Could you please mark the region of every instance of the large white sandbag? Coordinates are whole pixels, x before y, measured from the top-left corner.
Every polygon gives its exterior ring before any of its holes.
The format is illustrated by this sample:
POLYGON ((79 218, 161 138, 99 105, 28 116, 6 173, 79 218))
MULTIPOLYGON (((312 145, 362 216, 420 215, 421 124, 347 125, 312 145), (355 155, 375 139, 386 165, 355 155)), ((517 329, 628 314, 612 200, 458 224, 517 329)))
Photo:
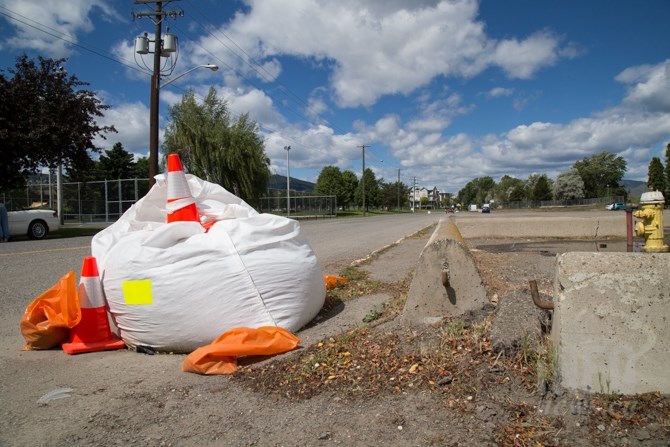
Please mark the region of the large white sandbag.
POLYGON ((243 201, 218 185, 187 175, 189 186, 199 208, 217 222, 206 232, 198 222, 181 222, 165 223, 167 191, 164 176, 157 176, 157 182, 148 194, 127 211, 118 221, 95 236, 92 242, 92 253, 97 259, 104 290, 112 316, 122 338, 130 347, 147 346, 160 351, 189 352, 212 341, 225 331, 239 326, 254 327, 274 325, 296 332, 317 315, 325 300, 324 277, 309 243, 303 238, 298 221, 269 214, 260 214, 243 201))

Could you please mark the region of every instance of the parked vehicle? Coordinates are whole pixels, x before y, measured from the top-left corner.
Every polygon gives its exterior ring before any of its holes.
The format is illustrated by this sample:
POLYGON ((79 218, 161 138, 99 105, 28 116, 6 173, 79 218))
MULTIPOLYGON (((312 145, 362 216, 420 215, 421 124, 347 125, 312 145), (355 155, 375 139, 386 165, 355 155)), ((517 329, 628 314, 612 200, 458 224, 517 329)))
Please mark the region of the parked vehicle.
POLYGON ((51 232, 59 231, 60 223, 56 211, 45 209, 26 209, 28 210, 12 211, 8 211, 9 237, 23 236, 27 236, 31 239, 37 240, 45 238, 51 232))
POLYGON ((614 204, 607 205, 606 208, 608 210, 625 210, 626 208, 626 207, 625 203, 612 203, 614 204))
POLYGON ((485 203, 482 207, 482 213, 490 213, 490 205, 486 204, 485 203))

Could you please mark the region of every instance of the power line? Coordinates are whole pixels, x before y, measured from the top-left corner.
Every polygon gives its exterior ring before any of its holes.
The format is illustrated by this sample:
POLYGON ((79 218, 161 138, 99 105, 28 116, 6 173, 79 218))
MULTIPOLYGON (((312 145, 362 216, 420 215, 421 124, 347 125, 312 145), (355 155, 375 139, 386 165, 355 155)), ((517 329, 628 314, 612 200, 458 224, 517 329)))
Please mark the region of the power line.
MULTIPOLYGON (((0 14, 15 22, 20 23, 80 49, 117 63, 127 68, 146 74, 151 74, 151 70, 143 70, 134 63, 119 58, 110 53, 91 44, 77 43, 74 37, 31 19, 1 5, 0 14)), ((228 40, 244 54, 247 58, 240 56, 238 52, 225 43, 203 26, 203 30, 230 52, 246 64, 264 80, 274 85, 292 102, 300 105, 312 115, 318 118, 320 122, 343 134, 347 132, 327 120, 311 109, 307 103, 295 93, 276 79, 271 80, 267 77, 272 75, 260 64, 253 59, 246 51, 229 36, 221 31, 218 32, 228 40), (262 70, 266 74, 263 74, 258 70, 262 70)), ((223 65, 228 67, 257 89, 264 92, 267 96, 274 100, 278 106, 282 106, 307 123, 317 126, 321 124, 308 118, 302 113, 284 104, 263 88, 200 45, 200 47, 223 65)), ((281 138, 308 149, 309 145, 290 137, 281 134, 281 138)), ((257 124, 260 128, 269 133, 273 133, 277 131, 258 122, 257 124)), ((157 0, 135 0, 136 4, 156 3, 157 0)), ((201 17, 205 17, 193 3, 187 0, 188 2, 201 17)), ((167 4, 175 0, 163 0, 162 3, 167 4)), ((177 89, 186 91, 176 85, 172 85, 177 89)), ((232 112, 231 115, 241 117, 232 112)))
POLYGON ((112 56, 109 56, 110 53, 95 47, 89 48, 74 41, 74 37, 54 29, 8 9, 6 7, 0 6, 0 8, 10 13, 0 11, 0 15, 4 16, 11 20, 22 24, 41 32, 63 41, 71 45, 122 65, 128 68, 145 73, 147 72, 127 63, 124 61, 112 56), (20 19, 16 17, 20 17, 25 20, 20 19), (53 32, 46 31, 48 30, 53 32))

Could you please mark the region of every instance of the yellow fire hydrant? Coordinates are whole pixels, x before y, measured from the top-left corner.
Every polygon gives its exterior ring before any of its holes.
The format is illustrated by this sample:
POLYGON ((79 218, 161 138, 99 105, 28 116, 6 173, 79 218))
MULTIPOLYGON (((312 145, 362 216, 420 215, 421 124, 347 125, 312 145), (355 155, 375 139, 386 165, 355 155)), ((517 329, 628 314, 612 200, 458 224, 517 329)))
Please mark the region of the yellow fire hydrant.
POLYGON ((642 221, 636 223, 635 228, 635 232, 638 237, 644 237, 645 241, 642 251, 650 253, 655 253, 668 252, 669 248, 664 241, 663 219, 664 195, 659 191, 650 191, 641 194, 640 204, 642 209, 634 212, 634 216, 642 221))

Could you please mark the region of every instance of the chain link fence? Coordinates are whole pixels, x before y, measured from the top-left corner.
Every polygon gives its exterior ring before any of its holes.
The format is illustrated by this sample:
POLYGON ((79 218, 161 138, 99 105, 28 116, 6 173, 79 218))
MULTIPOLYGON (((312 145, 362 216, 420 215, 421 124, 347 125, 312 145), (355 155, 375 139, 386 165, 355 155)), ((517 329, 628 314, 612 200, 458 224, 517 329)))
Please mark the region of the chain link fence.
POLYGON ((624 202, 624 196, 610 196, 605 197, 586 199, 556 200, 540 201, 525 201, 505 202, 495 205, 502 209, 519 209, 532 208, 555 207, 582 206, 589 206, 602 205, 603 207, 609 204, 617 202, 624 202))
POLYGON ((315 196, 293 191, 287 199, 286 190, 269 190, 269 195, 261 199, 261 203, 259 212, 283 215, 289 215, 293 218, 317 218, 336 217, 338 208, 336 196, 332 195, 326 196, 315 196), (287 211, 290 206, 290 213, 287 211))
MULTIPOLYGON (((64 223, 81 223, 114 222, 126 211, 149 191, 149 179, 120 179, 114 180, 83 182, 66 182, 62 183, 63 219, 64 223)), ((2 194, 2 201, 10 211, 31 208, 40 208, 57 209, 57 190, 55 182, 32 182, 23 189, 8 191, 2 194)), ((290 218, 312 218, 335 217, 338 210, 336 196, 313 196, 291 190, 290 201, 290 218)), ((268 190, 268 196, 261 198, 259 212, 287 215, 287 202, 286 191, 268 190)))
MULTIPOLYGON (((97 222, 111 222, 115 221, 136 202, 149 191, 149 179, 121 179, 114 180, 83 182, 66 182, 62 184, 62 216, 64 222, 92 223, 97 222)), ((56 182, 50 183, 29 183, 25 189, 9 191, 3 194, 3 201, 9 211, 30 208, 42 208, 57 209, 57 199, 56 182)))

